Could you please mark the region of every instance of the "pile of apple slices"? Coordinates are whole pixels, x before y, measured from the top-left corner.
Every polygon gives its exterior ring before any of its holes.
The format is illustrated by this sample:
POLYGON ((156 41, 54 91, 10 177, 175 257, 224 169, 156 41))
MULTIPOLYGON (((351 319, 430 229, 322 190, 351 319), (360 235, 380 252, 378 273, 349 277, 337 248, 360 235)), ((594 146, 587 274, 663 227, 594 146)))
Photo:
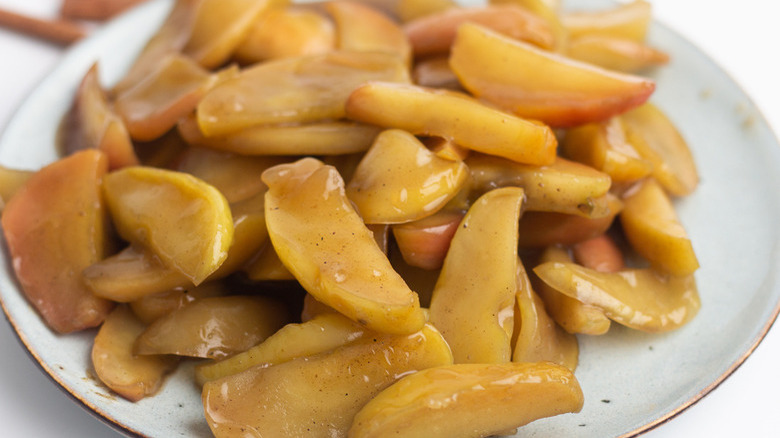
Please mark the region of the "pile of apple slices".
POLYGON ((21 289, 52 330, 63 334, 100 326, 91 355, 96 374, 105 385, 132 402, 154 394, 181 359, 198 359, 194 379, 201 387, 205 419, 215 436, 475 437, 509 433, 538 418, 580 411, 584 398, 574 373, 578 360, 577 336, 605 335, 613 322, 650 333, 675 330, 692 319, 700 307, 694 276, 699 261, 675 212, 673 199, 694 192, 699 178, 687 143, 661 109, 648 102, 656 83, 636 73, 665 64, 669 57, 644 43, 650 20, 650 4, 640 0, 597 12, 563 13, 555 0, 504 0, 477 7, 459 7, 450 0, 290 3, 283 0, 177 0, 160 29, 154 34, 124 77, 109 90, 101 86, 97 64, 86 73, 62 126, 63 158, 35 172, 0 169, 3 229, 21 289))

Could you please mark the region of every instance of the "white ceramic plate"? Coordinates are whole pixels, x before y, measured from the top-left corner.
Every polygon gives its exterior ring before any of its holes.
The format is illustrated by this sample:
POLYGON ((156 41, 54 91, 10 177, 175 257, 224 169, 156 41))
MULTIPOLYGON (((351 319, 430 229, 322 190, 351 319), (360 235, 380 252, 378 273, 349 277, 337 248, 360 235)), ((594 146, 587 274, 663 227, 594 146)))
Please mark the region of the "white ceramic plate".
MULTIPOLYGON (((703 180, 694 195, 678 203, 679 212, 690 235, 702 266, 696 275, 704 308, 688 326, 665 335, 650 335, 614 326, 607 336, 580 339, 580 365, 576 373, 587 398, 582 412, 541 420, 521 429, 520 436, 612 437, 636 435, 673 417, 712 390, 740 365, 763 338, 780 310, 780 288, 776 275, 780 260, 777 225, 780 221, 780 148, 762 116, 741 89, 703 53, 663 25, 653 24, 650 43, 671 53, 673 63, 653 74, 659 85, 653 99, 677 124, 693 150, 703 180)), ((158 395, 134 404, 113 395, 91 376, 89 354, 94 331, 64 336, 53 335, 20 293, 6 250, 1 253, 0 298, 9 321, 42 369, 75 400, 120 431, 132 436, 167 437, 175 436, 210 437, 203 415, 199 392, 190 379, 192 369, 185 367, 172 376, 158 395)), ((154 0, 121 17, 69 51, 61 63, 20 108, 0 140, 0 163, 8 166, 36 169, 56 159, 54 140, 59 119, 69 106, 78 82, 92 63, 98 60, 105 84, 118 79, 170 8, 170 0, 154 0)), ((609 0, 567 1, 567 7, 609 7, 609 0)))

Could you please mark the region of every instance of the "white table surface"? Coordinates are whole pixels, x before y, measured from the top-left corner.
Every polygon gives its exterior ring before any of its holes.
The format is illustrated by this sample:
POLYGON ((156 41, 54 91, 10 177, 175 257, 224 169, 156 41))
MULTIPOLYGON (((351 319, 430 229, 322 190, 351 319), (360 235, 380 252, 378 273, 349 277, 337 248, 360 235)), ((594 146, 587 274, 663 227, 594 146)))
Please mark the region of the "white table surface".
MULTIPOLYGON (((777 22, 780 4, 765 0, 652 0, 656 18, 675 29, 703 49, 734 78, 753 99, 776 132, 780 132, 780 63, 777 46, 780 41, 780 26, 777 22)), ((742 366, 712 393, 676 418, 644 435, 649 438, 696 437, 767 437, 780 436, 780 402, 776 399, 780 391, 780 327, 775 327, 742 366)), ((39 370, 20 344, 6 321, 0 321, 0 437, 59 437, 63 438, 114 437, 120 436, 85 411, 60 390, 39 370)), ((0 132, 7 123, 16 108, 37 83, 58 61, 63 51, 58 47, 0 30, 0 132)), ((0 7, 45 17, 54 17, 60 0, 0 0, 0 7)))

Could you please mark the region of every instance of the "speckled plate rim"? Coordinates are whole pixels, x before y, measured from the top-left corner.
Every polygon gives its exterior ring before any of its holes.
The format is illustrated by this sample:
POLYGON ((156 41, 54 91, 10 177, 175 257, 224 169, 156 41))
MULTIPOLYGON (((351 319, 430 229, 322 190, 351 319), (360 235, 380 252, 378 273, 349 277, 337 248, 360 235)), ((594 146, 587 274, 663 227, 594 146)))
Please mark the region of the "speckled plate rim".
MULTIPOLYGON (((101 41, 127 38, 135 50, 140 49, 138 23, 144 23, 150 29, 156 28, 155 21, 164 17, 163 11, 167 8, 166 0, 154 0, 121 16, 86 40, 70 49, 60 64, 41 84, 20 108, 19 114, 23 113, 32 100, 46 100, 45 95, 57 89, 57 84, 63 82, 62 65, 80 65, 79 69, 70 67, 65 83, 76 83, 83 69, 94 61, 95 52, 107 53, 111 50, 101 41), (147 20, 153 16, 155 20, 147 20)), ((21 343, 41 369, 66 393, 89 412, 116 430, 129 436, 149 436, 131 426, 87 397, 64 379, 59 371, 42 357, 35 343, 28 336, 17 312, 24 312, 9 304, 8 293, 18 294, 18 285, 12 281, 14 290, 7 293, 8 285, 4 284, 0 292, 0 303, 7 318, 21 343)), ((619 436, 624 437, 638 436, 667 422, 683 412, 716 388, 739 368, 755 350, 774 324, 780 313, 780 299, 776 299, 772 310, 754 332, 753 336, 744 343, 745 347, 728 364, 727 368, 710 383, 697 391, 676 407, 619 436)), ((26 159, 22 150, 15 154, 5 154, 4 158, 21 167, 36 168, 43 157, 38 156, 33 162, 26 159)), ((766 125, 766 121, 758 112, 753 103, 736 82, 729 78, 733 86, 742 94, 751 110, 755 112, 759 124, 766 125)), ((656 22, 654 26, 673 36, 680 43, 689 45, 694 51, 701 52, 677 33, 656 22)), ((126 64, 113 63, 110 71, 105 71, 107 77, 118 77, 133 57, 129 57, 126 64)), ((17 115, 11 121, 0 139, 0 153, 5 152, 6 134, 15 130, 17 115)), ((701 54, 711 68, 726 76, 724 70, 705 55, 701 54)), ((59 106, 64 98, 69 101, 70 95, 60 91, 59 106)), ((777 148, 777 138, 771 133, 773 145, 777 148)), ((54 159, 53 151, 51 156, 42 159, 48 162, 54 159)), ((777 281, 772 279, 773 290, 777 290, 777 281)), ((604 0, 595 7, 610 4, 604 0)), ((88 332, 78 336, 91 337, 88 332)), ((10 265, 6 253, 5 264, 10 265)))

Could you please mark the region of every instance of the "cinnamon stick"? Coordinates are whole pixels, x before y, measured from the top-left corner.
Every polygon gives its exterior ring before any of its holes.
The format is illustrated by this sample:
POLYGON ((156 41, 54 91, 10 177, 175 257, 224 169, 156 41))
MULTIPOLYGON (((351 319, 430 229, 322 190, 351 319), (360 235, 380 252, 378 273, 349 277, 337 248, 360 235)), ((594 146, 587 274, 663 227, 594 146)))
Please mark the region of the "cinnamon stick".
POLYGON ((50 20, 33 17, 2 9, 0 7, 0 27, 4 27, 15 31, 62 45, 68 45, 84 37, 86 32, 76 23, 64 20, 50 20))
POLYGON ((101 21, 106 20, 123 11, 145 0, 63 0, 60 15, 69 19, 77 19, 101 21))

